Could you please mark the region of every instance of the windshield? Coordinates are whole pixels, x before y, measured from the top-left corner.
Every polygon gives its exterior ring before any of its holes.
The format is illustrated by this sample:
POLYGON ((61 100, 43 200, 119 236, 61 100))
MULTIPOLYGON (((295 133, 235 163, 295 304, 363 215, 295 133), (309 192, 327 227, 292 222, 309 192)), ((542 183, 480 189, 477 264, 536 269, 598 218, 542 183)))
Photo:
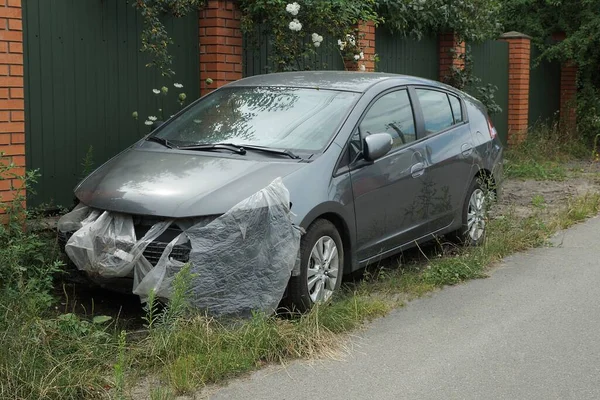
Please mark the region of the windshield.
POLYGON ((199 102, 163 128, 155 135, 178 147, 199 144, 230 143, 238 145, 249 145, 309 152, 317 152, 325 147, 348 112, 358 94, 338 91, 300 88, 274 87, 235 87, 221 89, 199 102))

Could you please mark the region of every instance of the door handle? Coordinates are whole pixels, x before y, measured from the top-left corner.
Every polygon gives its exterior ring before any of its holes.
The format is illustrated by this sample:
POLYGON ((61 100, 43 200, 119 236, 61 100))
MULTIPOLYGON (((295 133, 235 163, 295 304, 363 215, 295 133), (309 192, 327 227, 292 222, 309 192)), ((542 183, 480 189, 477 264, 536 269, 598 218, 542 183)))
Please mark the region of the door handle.
POLYGON ((461 148, 461 152, 463 156, 469 156, 473 151, 473 146, 470 144, 466 143, 464 144, 463 144, 461 148))
POLYGON ((418 164, 414 164, 411 168, 410 171, 413 178, 417 178, 423 175, 425 171, 425 164, 423 163, 416 163, 418 164))

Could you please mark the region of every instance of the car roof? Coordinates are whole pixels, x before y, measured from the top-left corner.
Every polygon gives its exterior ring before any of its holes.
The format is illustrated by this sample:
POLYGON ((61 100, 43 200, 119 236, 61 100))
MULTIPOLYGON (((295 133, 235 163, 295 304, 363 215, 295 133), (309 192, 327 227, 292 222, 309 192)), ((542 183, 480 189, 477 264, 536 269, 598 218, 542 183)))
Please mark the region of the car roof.
POLYGON ((286 72, 258 75, 238 80, 227 85, 229 87, 238 86, 255 87, 259 86, 286 87, 300 87, 350 91, 360 93, 364 92, 377 83, 387 80, 395 80, 398 85, 409 84, 417 85, 420 84, 441 87, 447 87, 439 82, 412 76, 388 73, 368 72, 332 71, 303 71, 299 72, 286 72))

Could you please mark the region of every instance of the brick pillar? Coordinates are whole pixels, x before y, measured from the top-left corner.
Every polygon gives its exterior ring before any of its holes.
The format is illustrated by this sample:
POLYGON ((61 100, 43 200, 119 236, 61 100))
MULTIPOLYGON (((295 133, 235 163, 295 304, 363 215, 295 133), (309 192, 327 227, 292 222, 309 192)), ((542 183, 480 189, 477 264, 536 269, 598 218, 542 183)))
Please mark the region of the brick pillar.
POLYGON ((508 144, 512 145, 520 143, 526 138, 529 121, 529 103, 531 48, 531 37, 521 33, 515 32, 509 32, 501 35, 501 40, 508 42, 509 46, 509 89, 508 126, 508 144))
POLYGON ((365 22, 361 22, 355 27, 357 34, 359 47, 362 49, 364 55, 364 59, 357 62, 353 60, 346 60, 345 65, 346 69, 350 71, 356 71, 375 72, 375 56, 376 52, 375 31, 376 28, 374 22, 370 21, 365 22))
POLYGON ((562 64, 561 69, 560 92, 560 126, 567 131, 573 131, 576 127, 576 107, 577 85, 577 67, 574 63, 567 62, 562 64))
POLYGON ((462 57, 465 53, 466 49, 465 42, 460 40, 457 34, 453 32, 448 33, 443 33, 438 35, 439 53, 439 80, 442 82, 448 82, 451 75, 453 67, 464 68, 464 60, 462 57))
MULTIPOLYGON (((10 174, 0 179, 0 201, 8 202, 13 199, 22 185, 21 180, 13 178, 12 173, 21 176, 25 173, 25 146, 24 105, 23 60, 23 45, 21 0, 7 0, 0 2, 0 153, 4 153, 0 161, 6 165, 11 163, 15 165, 10 174)), ((0 209, 0 214, 5 210, 0 209)))
POLYGON ((242 78, 242 35, 240 27, 240 21, 241 15, 235 0, 208 0, 205 6, 199 13, 200 76, 201 96, 225 84, 242 78), (212 80, 212 83, 207 83, 207 80, 212 80))
MULTIPOLYGON (((563 62, 561 66, 560 95, 560 127, 567 130, 573 130, 576 126, 576 106, 577 84, 577 66, 571 62, 563 62)), ((567 38, 565 32, 557 32, 552 35, 552 40, 559 42, 567 38)))

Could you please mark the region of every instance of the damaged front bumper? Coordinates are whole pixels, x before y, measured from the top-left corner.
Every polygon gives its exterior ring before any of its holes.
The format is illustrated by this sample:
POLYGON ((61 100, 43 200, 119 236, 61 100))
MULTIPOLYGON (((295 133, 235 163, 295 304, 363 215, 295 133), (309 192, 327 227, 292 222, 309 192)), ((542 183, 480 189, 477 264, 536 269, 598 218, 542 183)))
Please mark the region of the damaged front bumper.
POLYGON ((190 264, 192 276, 188 292, 191 305, 216 315, 227 314, 249 314, 253 311, 273 312, 281 300, 291 273, 298 261, 301 229, 293 225, 289 205, 289 194, 279 177, 268 186, 239 203, 223 215, 190 220, 155 220, 150 224, 133 216, 92 209, 81 204, 58 221, 59 241, 64 244, 65 252, 78 269, 85 272, 96 282, 127 281, 131 282, 131 291, 145 301, 152 291, 160 298, 169 299, 172 291, 171 285, 175 276, 186 263, 190 264))

